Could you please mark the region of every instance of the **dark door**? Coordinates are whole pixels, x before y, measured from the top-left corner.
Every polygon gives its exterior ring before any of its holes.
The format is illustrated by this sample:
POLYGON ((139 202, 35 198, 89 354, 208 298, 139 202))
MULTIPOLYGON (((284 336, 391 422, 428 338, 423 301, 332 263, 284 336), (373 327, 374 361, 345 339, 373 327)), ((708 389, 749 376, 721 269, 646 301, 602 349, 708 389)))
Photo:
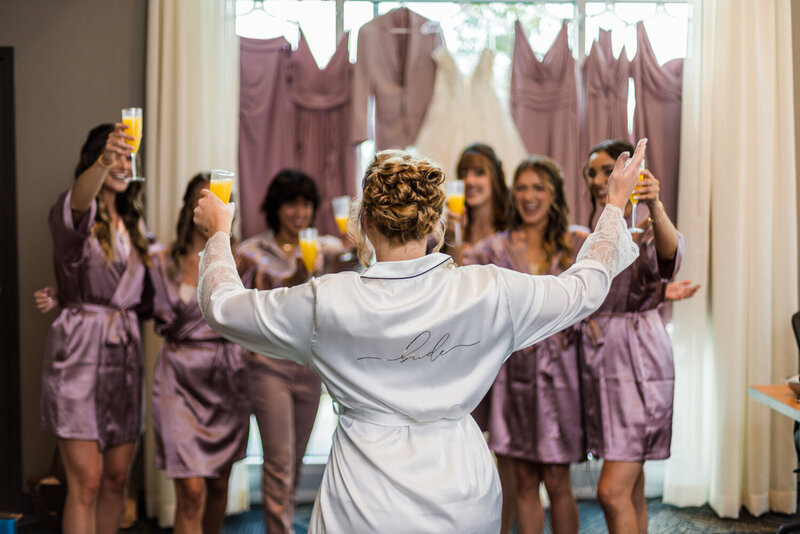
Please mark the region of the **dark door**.
POLYGON ((0 259, 0 331, 0 510, 20 510, 22 503, 20 407, 19 369, 18 264, 16 204, 15 129, 14 114, 14 79, 13 48, 0 46, 0 259))

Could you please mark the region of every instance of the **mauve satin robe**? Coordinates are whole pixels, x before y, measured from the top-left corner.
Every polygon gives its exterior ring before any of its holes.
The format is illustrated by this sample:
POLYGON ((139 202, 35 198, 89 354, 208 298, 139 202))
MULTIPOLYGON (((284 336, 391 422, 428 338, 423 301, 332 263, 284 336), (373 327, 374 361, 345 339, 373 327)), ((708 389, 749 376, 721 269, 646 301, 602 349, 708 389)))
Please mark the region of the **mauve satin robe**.
POLYGON ((340 235, 333 214, 331 200, 334 196, 346 195, 352 197, 355 193, 355 164, 356 148, 348 141, 348 132, 350 109, 350 67, 347 34, 342 37, 335 52, 324 69, 320 69, 311 53, 302 31, 298 48, 291 55, 291 92, 295 113, 295 126, 296 138, 294 146, 296 167, 314 178, 320 192, 320 202, 314 222, 321 234, 340 235))
POLYGON ((424 17, 403 7, 391 11, 370 21, 360 28, 358 35, 357 58, 352 86, 352 110, 350 129, 350 141, 356 145, 372 137, 369 133, 368 104, 370 96, 374 95, 374 137, 377 151, 392 148, 404 148, 412 143, 418 135, 426 111, 433 94, 436 67, 431 55, 443 42, 437 25, 432 24, 424 17))
POLYGON ((135 248, 126 246, 122 235, 115 233, 113 242, 116 258, 108 266, 99 243, 92 233, 97 207, 95 200, 79 220, 73 220, 70 204, 71 189, 60 196, 50 212, 49 222, 53 243, 55 275, 62 309, 52 325, 46 341, 42 375, 41 410, 41 424, 43 429, 65 439, 97 441, 101 451, 138 440, 141 430, 142 359, 138 318, 134 309, 140 302, 144 286, 145 266, 135 248))
POLYGON ((234 462, 244 458, 249 432, 249 401, 247 395, 246 367, 242 348, 227 341, 209 327, 201 313, 194 292, 190 301, 186 302, 180 296, 180 273, 174 273, 175 265, 166 249, 152 255, 149 273, 154 288, 153 311, 156 332, 165 338, 155 368, 152 412, 156 451, 155 464, 157 468, 165 470, 167 478, 218 477, 234 462))
MULTIPOLYGON (((504 364, 490 392, 489 446, 495 453, 537 463, 573 463, 585 460, 586 454, 582 415, 578 358, 579 333, 576 325, 552 335, 540 342, 513 353, 504 364)), ((474 245, 464 257, 467 262, 477 264, 490 264, 524 273, 530 273, 526 258, 527 247, 524 238, 507 231, 490 237, 474 245)), ((572 233, 572 244, 575 256, 583 243, 586 234, 572 233)), ((551 262, 550 274, 556 276, 565 271, 558 263, 560 255, 551 262)))
POLYGON ((658 310, 663 300, 663 283, 673 279, 681 264, 684 253, 684 240, 680 233, 675 259, 661 262, 657 258, 652 226, 648 225, 644 234, 638 234, 640 254, 636 261, 614 279, 607 297, 601 307, 582 324, 581 377, 585 426, 588 452, 607 460, 638 462, 669 457, 672 429, 674 368, 671 343, 658 310))

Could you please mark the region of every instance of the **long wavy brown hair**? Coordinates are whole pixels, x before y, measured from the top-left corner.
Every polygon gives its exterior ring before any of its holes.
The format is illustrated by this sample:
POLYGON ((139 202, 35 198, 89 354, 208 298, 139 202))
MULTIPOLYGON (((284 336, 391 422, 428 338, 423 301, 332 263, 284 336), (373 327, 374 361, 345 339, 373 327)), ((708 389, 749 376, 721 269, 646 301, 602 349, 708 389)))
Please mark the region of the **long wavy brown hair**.
MULTIPOLYGON (((116 195, 114 201, 116 209, 122 219, 130 237, 133 246, 145 264, 149 265, 148 249, 149 243, 143 227, 144 207, 141 197, 142 182, 131 182, 125 191, 116 195)), ((76 167, 74 175, 76 179, 98 159, 103 151, 107 138, 114 129, 114 124, 106 123, 93 128, 90 132, 81 150, 79 163, 76 167)), ((98 195, 96 199, 97 203, 97 210, 92 231, 99 243, 104 254, 107 265, 116 259, 112 239, 112 220, 102 195, 98 195)))
MULTIPOLYGON (((564 182, 563 173, 558 163, 550 158, 543 156, 533 155, 522 161, 515 170, 513 184, 516 184, 519 177, 524 171, 533 171, 542 179, 550 190, 552 195, 543 242, 548 271, 553 258, 560 253, 559 265, 566 270, 573 264, 573 249, 569 231, 569 211, 564 190, 564 182)), ((516 208, 516 203, 512 199, 510 214, 512 228, 519 228, 523 222, 521 217, 516 208)))
MULTIPOLYGON (((502 231, 507 229, 509 225, 509 207, 510 197, 508 187, 505 181, 505 174, 501 163, 494 150, 488 145, 481 143, 475 143, 466 147, 462 153, 457 164, 457 178, 463 180, 469 170, 486 172, 491 177, 491 184, 493 215, 493 226, 496 231, 502 231)), ((466 206, 467 217, 469 221, 473 220, 470 205, 466 206)), ((467 242, 471 241, 469 225, 465 230, 467 242)))
POLYGON ((440 233, 436 236, 440 247, 443 236, 441 217, 445 199, 443 184, 445 179, 443 171, 436 165, 424 159, 415 158, 405 151, 387 150, 378 153, 367 168, 362 183, 362 199, 357 207, 358 219, 351 234, 358 247, 358 254, 362 264, 367 265, 371 252, 367 249, 361 224, 364 215, 392 242, 401 243, 425 238, 438 229, 440 233))
POLYGON ((176 238, 170 248, 170 253, 174 269, 168 272, 169 276, 174 279, 176 276, 182 259, 187 255, 196 226, 193 220, 194 210, 200 191, 209 185, 210 181, 210 172, 201 172, 192 177, 187 186, 183 198, 183 204, 179 214, 176 230, 176 238))

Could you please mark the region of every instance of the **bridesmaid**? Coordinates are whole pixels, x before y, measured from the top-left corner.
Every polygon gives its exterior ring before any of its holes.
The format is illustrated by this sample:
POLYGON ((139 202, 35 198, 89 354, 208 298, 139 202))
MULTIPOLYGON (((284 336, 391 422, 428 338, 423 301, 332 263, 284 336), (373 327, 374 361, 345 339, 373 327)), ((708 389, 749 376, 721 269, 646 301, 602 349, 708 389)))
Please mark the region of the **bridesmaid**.
MULTIPOLYGON (((460 156, 456 167, 458 179, 464 181, 465 197, 465 216, 459 216, 448 211, 448 228, 452 229, 455 223, 461 224, 463 230, 463 241, 459 246, 455 246, 453 234, 448 232, 445 246, 441 251, 452 255, 458 264, 465 264, 464 256, 474 244, 498 232, 506 230, 508 226, 509 193, 502 164, 492 147, 482 143, 475 143, 466 147, 460 156)), ((501 454, 496 454, 497 466, 503 493, 501 530, 502 534, 510 532, 515 513, 515 501, 513 497, 515 490, 514 471, 512 459, 501 454)), ((494 431, 491 427, 494 420, 503 418, 499 403, 495 404, 493 400, 497 392, 505 391, 505 372, 502 368, 493 386, 472 414, 479 426, 491 436, 494 431)))
POLYGON ((130 175, 130 147, 124 124, 101 124, 91 130, 82 148, 72 187, 61 195, 50 212, 49 223, 52 235, 55 273, 62 309, 50 328, 44 354, 41 401, 41 422, 43 429, 56 435, 67 478, 67 492, 62 525, 64 533, 116 533, 122 512, 127 478, 141 428, 142 362, 138 319, 134 309, 141 302, 148 259, 148 242, 140 196, 141 184, 125 181, 130 175))
POLYGON ((201 190, 209 187, 209 173, 200 173, 192 178, 186 189, 177 225, 177 237, 170 247, 152 254, 149 274, 154 289, 153 310, 156 332, 165 338, 155 368, 152 413, 156 452, 155 467, 166 471, 166 476, 174 480, 177 500, 173 528, 175 533, 220 533, 227 504, 228 482, 232 464, 245 456, 248 435, 250 410, 246 392, 246 376, 242 349, 224 339, 207 325, 199 309, 196 293, 199 253, 204 248, 207 237, 193 222, 193 211, 201 190))
MULTIPOLYGON (((321 381, 313 370, 290 361, 252 354, 248 362, 251 400, 258 424, 263 449, 262 498, 265 525, 269 534, 291 534, 294 514, 294 496, 307 444, 315 421, 321 394, 321 381)), ((245 287, 262 290, 299 285, 309 280, 312 274, 318 275, 337 270, 336 259, 344 251, 341 242, 335 237, 321 235, 319 242, 321 251, 311 274, 304 267, 299 246, 299 232, 313 223, 319 203, 319 194, 314 180, 304 173, 294 170, 283 170, 274 177, 268 189, 261 208, 266 217, 268 231, 243 241, 235 253, 238 271, 245 287)))
MULTIPOLYGON (((613 280, 609 294, 601 307, 588 321, 582 347, 582 386, 588 451, 604 460, 598 487, 598 496, 611 534, 647 531, 647 508, 644 493, 644 461, 652 459, 664 459, 670 456, 674 376, 671 342, 657 309, 663 301, 667 282, 673 279, 680 266, 684 251, 683 238, 668 217, 659 199, 659 183, 649 170, 643 170, 645 177, 637 188, 638 199, 649 207, 650 217, 639 225, 645 232, 633 235, 640 250, 639 258, 613 280)), ((606 187, 617 156, 626 151, 632 153, 634 148, 627 140, 608 140, 593 147, 584 167, 585 182, 592 198, 591 227, 598 207, 605 206, 607 199, 606 187)), ((630 218, 631 206, 629 202, 624 215, 630 218)))
MULTIPOLYGON (((550 501, 552 532, 559 534, 576 534, 578 530, 578 510, 570 484, 570 464, 584 460, 586 455, 580 400, 577 341, 577 330, 572 327, 511 355, 505 364, 505 387, 500 391, 497 382, 493 388, 491 428, 489 446, 500 457, 512 458, 516 483, 516 507, 519 534, 540 533, 544 530, 545 515, 539 494, 540 483, 544 482, 550 501)), ((511 198, 511 229, 494 235, 473 246, 465 255, 467 263, 491 264, 529 274, 559 275, 571 266, 587 234, 582 232, 570 232, 568 228, 568 211, 561 168, 552 160, 542 156, 531 156, 519 164, 514 175, 511 198)))

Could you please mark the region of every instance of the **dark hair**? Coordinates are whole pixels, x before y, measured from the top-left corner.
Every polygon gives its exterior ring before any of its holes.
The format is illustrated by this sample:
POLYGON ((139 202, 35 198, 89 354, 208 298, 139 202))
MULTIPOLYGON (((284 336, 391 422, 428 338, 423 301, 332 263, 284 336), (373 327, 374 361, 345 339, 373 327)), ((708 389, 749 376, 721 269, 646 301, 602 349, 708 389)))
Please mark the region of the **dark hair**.
POLYGON ((261 206, 261 212, 265 214, 267 226, 276 233, 281 229, 278 217, 279 208, 284 204, 302 198, 313 204, 312 223, 316 214, 320 199, 318 189, 313 179, 302 171, 290 169, 285 169, 278 172, 272 180, 269 186, 261 206))
MULTIPOLYGON (((606 152, 612 159, 616 160, 622 153, 627 152, 632 155, 634 151, 634 147, 632 143, 626 139, 614 139, 612 140, 606 140, 596 145, 589 153, 583 168, 583 176, 588 189, 589 182, 588 171, 590 157, 599 152, 606 152)), ((588 221, 588 226, 590 229, 597 209, 596 200, 590 193, 592 207, 588 221)))
MULTIPOLYGON (((114 202, 117 212, 122 219, 130 237, 132 244, 145 264, 149 264, 148 250, 149 242, 139 223, 143 220, 144 208, 141 198, 142 182, 134 182, 129 184, 124 192, 116 194, 114 202)), ((80 153, 80 158, 75 170, 75 179, 93 165, 103 152, 108 137, 114 130, 114 125, 110 123, 105 123, 97 126, 90 131, 80 153)), ((111 218, 102 195, 98 195, 96 199, 97 203, 97 210, 93 232, 103 250, 107 265, 116 257, 111 237, 111 218)))
MULTIPOLYGON (((507 229, 509 224, 508 216, 510 201, 509 191, 505 180, 505 176, 502 165, 495 152, 490 146, 482 143, 475 143, 466 147, 462 153, 457 164, 457 178, 462 180, 469 170, 483 170, 489 173, 491 180, 491 184, 493 215, 493 223, 495 230, 500 231, 507 229)), ((468 220, 473 220, 470 208, 468 204, 466 208, 468 220)), ((471 239, 469 226, 465 231, 467 240, 471 239)))
MULTIPOLYGON (((522 161, 515 170, 513 184, 515 184, 522 173, 526 171, 533 171, 541 178, 545 179, 552 195, 542 246, 545 252, 548 269, 552 259, 556 254, 561 253, 559 264, 565 269, 569 268, 573 262, 573 250, 569 232, 569 210, 564 189, 563 171, 555 160, 544 156, 533 155, 522 161)), ((523 221, 517 210, 515 202, 511 202, 511 223, 514 228, 519 227, 523 221)))
POLYGON ((176 238, 172 245, 170 253, 173 261, 173 265, 178 269, 182 258, 187 254, 196 226, 193 220, 195 203, 199 195, 200 190, 210 183, 210 172, 201 172, 192 177, 187 186, 183 198, 183 205, 179 214, 176 230, 176 238))

